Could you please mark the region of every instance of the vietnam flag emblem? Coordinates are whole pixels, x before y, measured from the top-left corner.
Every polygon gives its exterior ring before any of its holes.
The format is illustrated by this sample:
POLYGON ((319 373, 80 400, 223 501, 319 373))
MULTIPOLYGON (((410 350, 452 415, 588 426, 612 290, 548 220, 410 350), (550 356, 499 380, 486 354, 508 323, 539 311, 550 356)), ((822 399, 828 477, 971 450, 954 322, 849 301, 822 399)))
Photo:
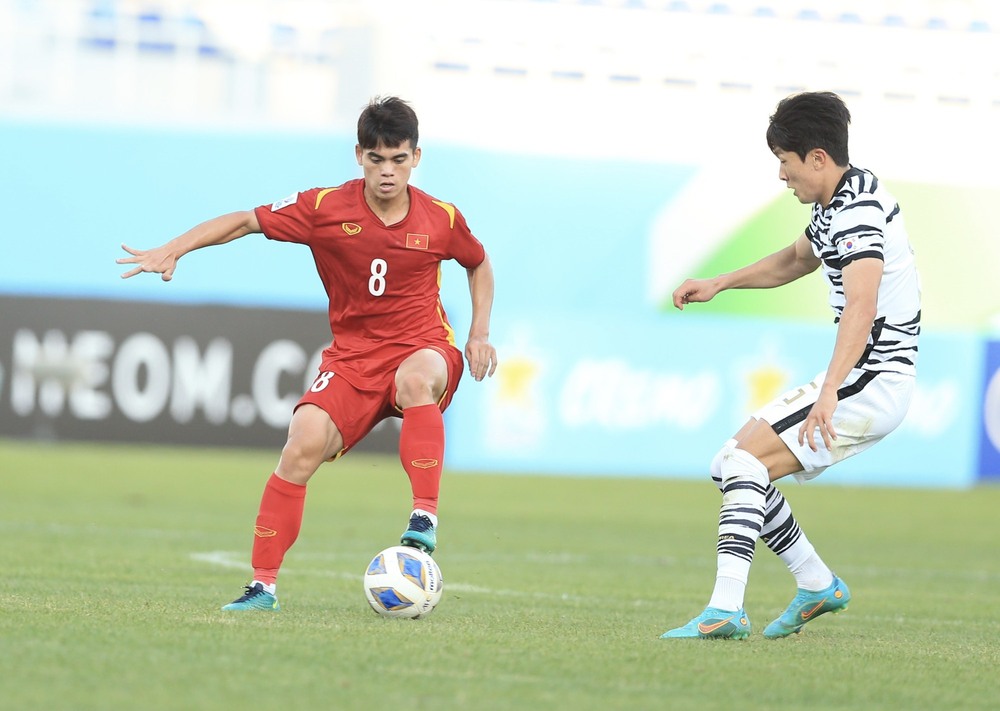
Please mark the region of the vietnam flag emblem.
POLYGON ((416 249, 425 250, 429 248, 429 236, 425 234, 407 233, 406 238, 405 247, 408 249, 416 249))

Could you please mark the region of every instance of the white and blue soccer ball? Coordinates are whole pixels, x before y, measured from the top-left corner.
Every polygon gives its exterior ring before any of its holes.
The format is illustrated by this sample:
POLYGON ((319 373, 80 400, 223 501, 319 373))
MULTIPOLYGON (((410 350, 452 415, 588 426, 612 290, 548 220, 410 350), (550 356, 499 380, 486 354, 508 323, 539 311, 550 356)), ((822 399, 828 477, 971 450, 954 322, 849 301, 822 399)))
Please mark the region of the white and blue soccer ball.
POLYGON ((374 611, 384 617, 415 619, 430 614, 442 598, 443 582, 439 566, 430 555, 416 548, 401 546, 393 546, 380 552, 373 558, 364 575, 364 589, 368 602, 374 611))

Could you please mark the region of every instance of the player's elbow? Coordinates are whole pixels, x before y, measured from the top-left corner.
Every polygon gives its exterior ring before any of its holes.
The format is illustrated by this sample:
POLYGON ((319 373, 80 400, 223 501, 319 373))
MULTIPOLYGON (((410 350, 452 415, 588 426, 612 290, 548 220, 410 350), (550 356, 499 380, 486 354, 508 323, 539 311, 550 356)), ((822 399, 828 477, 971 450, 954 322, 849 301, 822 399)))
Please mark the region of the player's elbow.
POLYGON ((796 279, 806 276, 816 271, 821 263, 819 259, 811 258, 811 254, 810 257, 797 259, 795 265, 796 279))
POLYGON ((848 314, 859 323, 870 324, 874 323, 877 316, 877 301, 870 299, 859 299, 848 299, 845 309, 845 315, 848 314))

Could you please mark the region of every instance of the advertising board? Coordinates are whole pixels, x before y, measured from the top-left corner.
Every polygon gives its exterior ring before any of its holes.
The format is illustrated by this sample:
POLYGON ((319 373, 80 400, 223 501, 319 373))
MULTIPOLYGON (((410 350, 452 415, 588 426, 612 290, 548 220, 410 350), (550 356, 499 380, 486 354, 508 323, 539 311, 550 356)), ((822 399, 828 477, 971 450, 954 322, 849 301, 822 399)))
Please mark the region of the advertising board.
MULTIPOLYGON (((99 300, 0 296, 0 437, 281 448, 294 405, 316 375, 322 349, 328 345, 329 328, 325 312, 99 300)), ((378 451, 395 451, 399 430, 390 421, 358 448, 378 451)))

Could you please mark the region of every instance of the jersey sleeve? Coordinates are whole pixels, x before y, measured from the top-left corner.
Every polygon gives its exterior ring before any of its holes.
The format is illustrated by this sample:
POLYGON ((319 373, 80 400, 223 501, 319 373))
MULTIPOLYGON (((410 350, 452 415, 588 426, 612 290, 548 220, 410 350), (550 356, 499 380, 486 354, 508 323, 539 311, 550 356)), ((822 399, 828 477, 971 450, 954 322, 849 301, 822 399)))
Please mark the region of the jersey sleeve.
POLYGON ((876 258, 884 261, 886 215, 882 204, 870 194, 861 194, 854 200, 844 206, 832 221, 830 229, 830 237, 840 259, 842 266, 861 258, 876 258))
POLYGON ((452 229, 452 237, 450 241, 450 256, 467 269, 475 269, 484 261, 486 254, 482 243, 473 235, 460 211, 453 206, 449 206, 454 212, 454 223, 452 229))
POLYGON ((315 211, 313 207, 319 188, 295 193, 270 205, 263 205, 255 208, 255 214, 265 237, 274 240, 304 244, 309 244, 313 234, 315 211))

